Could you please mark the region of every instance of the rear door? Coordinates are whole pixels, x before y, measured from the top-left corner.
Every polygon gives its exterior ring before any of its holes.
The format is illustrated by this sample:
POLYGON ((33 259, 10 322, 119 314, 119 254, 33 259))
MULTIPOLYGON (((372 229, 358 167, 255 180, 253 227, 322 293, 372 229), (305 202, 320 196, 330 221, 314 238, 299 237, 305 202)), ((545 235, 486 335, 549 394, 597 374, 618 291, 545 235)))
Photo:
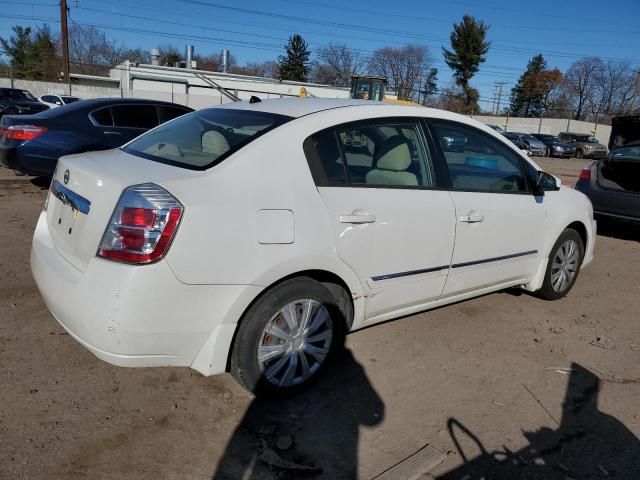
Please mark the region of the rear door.
POLYGON ((307 139, 305 149, 320 194, 327 208, 332 226, 338 255, 355 271, 362 283, 366 298, 365 317, 372 323, 386 314, 428 303, 440 297, 447 277, 453 247, 455 223, 454 208, 448 191, 436 191, 438 173, 418 120, 400 118, 357 122, 325 130, 307 139))
POLYGON ((450 296, 502 284, 528 280, 535 272, 539 263, 546 227, 546 205, 543 197, 534 197, 523 159, 502 142, 485 132, 462 123, 445 121, 432 121, 429 125, 441 153, 446 161, 451 184, 451 196, 455 205, 456 227, 456 237, 450 274, 443 295, 450 296), (464 149, 459 152, 443 149, 440 145, 447 145, 444 139, 454 134, 465 136, 464 149))
POLYGON ((119 147, 150 129, 159 125, 159 119, 156 105, 144 104, 139 105, 131 104, 104 107, 91 112, 90 117, 95 127, 99 143, 110 148, 114 148, 119 147))

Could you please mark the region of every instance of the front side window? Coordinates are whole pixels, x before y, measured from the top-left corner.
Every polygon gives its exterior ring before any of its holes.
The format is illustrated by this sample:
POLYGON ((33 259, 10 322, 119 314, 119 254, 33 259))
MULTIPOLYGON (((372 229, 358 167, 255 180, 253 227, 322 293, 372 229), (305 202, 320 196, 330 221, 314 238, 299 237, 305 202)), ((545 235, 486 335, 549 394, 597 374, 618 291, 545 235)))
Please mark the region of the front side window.
POLYGON ((454 123, 442 123, 436 122, 431 125, 435 139, 441 145, 448 168, 453 189, 462 190, 514 193, 528 192, 528 186, 522 165, 522 161, 517 154, 497 140, 472 127, 454 123))
POLYGON ((139 137, 123 148, 125 152, 155 161, 192 169, 204 169, 214 165, 268 131, 281 125, 292 118, 270 113, 219 108, 212 108, 186 114, 139 137))
POLYGON ((355 123, 323 131, 311 137, 305 143, 305 150, 317 184, 322 185, 338 185, 348 183, 355 186, 410 187, 433 187, 433 180, 428 153, 423 141, 417 121, 401 122, 356 122, 355 123))
POLYGON ((157 111, 155 105, 119 105, 111 108, 115 127, 120 127, 146 129, 150 129, 153 128, 159 124, 157 111))

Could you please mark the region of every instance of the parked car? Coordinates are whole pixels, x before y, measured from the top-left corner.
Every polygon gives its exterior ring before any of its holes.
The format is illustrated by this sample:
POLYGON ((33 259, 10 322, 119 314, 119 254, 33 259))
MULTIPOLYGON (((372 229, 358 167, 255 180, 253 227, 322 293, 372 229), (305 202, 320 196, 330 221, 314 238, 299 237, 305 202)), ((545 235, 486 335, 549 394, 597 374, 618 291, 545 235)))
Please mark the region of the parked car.
POLYGON ((316 378, 342 343, 344 332, 517 285, 551 301, 569 293, 582 267, 592 261, 595 227, 589 199, 545 173, 494 130, 464 116, 434 109, 331 99, 277 99, 255 103, 241 102, 190 113, 159 127, 118 149, 62 157, 36 228, 31 253, 32 272, 48 308, 73 337, 102 360, 121 366, 188 366, 208 376, 228 370, 246 388, 259 393, 296 390, 316 378), (466 139, 462 153, 442 149, 444 138, 456 134, 466 139), (355 137, 364 148, 345 149, 355 137))
POLYGON ((640 222, 640 146, 619 148, 614 151, 604 160, 594 162, 584 167, 575 188, 587 195, 592 202, 595 214, 605 217, 630 221, 640 222))
POLYGON ((138 99, 105 98, 79 101, 63 107, 49 110, 35 115, 23 116, 4 116, 0 122, 0 164, 15 171, 16 173, 40 176, 51 176, 56 168, 57 161, 61 156, 88 151, 116 148, 154 127, 166 121, 192 111, 190 108, 166 102, 138 99))
POLYGON ((519 132, 512 132, 519 136, 524 143, 528 148, 532 155, 537 156, 546 156, 547 148, 545 144, 531 134, 519 132))
POLYGON ((529 145, 530 144, 525 143, 519 134, 510 132, 506 132, 502 134, 502 135, 513 143, 517 147, 528 155, 533 155, 533 153, 529 145))
POLYGON ((599 143, 597 139, 593 136, 588 134, 582 134, 566 132, 561 132, 558 136, 559 139, 564 142, 570 144, 576 148, 575 158, 593 158, 597 159, 606 157, 608 152, 607 147, 599 143))
POLYGON ((562 142, 556 136, 548 134, 532 134, 532 136, 536 138, 546 146, 546 156, 568 158, 572 157, 576 154, 576 150, 575 146, 562 142))
POLYGON ((9 88, 0 88, 0 118, 4 115, 28 115, 38 113, 49 109, 49 107, 38 101, 31 93, 26 90, 9 88))
POLYGON ((507 132, 503 129, 503 128, 498 125, 494 124, 485 124, 489 127, 493 129, 497 132, 503 134, 507 132))
POLYGON ((38 100, 51 108, 54 108, 72 103, 83 99, 77 96, 55 95, 45 95, 38 98, 40 99, 38 100))

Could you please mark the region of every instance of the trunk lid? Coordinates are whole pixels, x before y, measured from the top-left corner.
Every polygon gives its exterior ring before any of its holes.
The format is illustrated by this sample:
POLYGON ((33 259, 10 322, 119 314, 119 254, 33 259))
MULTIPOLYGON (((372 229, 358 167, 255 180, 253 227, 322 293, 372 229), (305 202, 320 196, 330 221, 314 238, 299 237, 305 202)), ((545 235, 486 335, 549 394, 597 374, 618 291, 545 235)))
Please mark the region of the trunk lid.
POLYGON ((127 186, 150 182, 155 183, 170 191, 171 185, 197 175, 202 176, 201 172, 190 171, 149 161, 115 149, 106 151, 85 153, 60 158, 47 199, 46 217, 53 245, 60 254, 76 268, 81 271, 85 270, 90 260, 95 256, 105 230, 122 192, 127 186))

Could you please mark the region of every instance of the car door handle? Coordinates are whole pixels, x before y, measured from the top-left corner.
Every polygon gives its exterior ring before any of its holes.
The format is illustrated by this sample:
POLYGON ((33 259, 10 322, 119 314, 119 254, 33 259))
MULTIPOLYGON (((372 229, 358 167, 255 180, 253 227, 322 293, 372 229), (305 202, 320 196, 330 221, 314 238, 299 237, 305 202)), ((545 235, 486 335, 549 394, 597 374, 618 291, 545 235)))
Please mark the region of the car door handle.
POLYGON ((361 224, 372 223, 376 221, 376 216, 369 214, 351 214, 347 215, 341 215, 339 218, 340 222, 342 223, 361 224))
POLYGON ((459 221, 461 222, 468 223, 476 223, 484 221, 484 216, 476 213, 472 213, 474 214, 465 215, 460 217, 459 221))
POLYGON ((104 131, 103 133, 107 135, 122 135, 122 133, 121 132, 113 131, 104 131))

